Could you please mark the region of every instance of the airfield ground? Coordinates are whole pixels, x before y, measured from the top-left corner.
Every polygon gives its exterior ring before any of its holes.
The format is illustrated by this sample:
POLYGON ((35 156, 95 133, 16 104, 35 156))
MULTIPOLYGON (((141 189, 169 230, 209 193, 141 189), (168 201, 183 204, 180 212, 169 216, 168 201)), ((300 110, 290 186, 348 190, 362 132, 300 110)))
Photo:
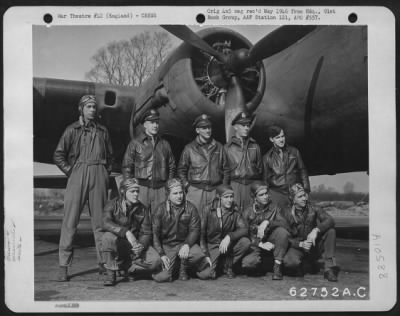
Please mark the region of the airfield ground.
POLYGON ((285 277, 283 281, 271 281, 271 272, 263 277, 251 277, 240 275, 231 280, 223 276, 214 281, 204 281, 194 278, 186 282, 178 280, 172 283, 160 284, 150 280, 140 280, 128 282, 120 282, 114 287, 103 287, 102 277, 98 275, 95 260, 96 256, 92 238, 89 234, 80 234, 76 240, 76 248, 74 261, 71 271, 72 277, 69 282, 62 283, 56 282, 58 267, 58 236, 53 234, 42 234, 35 233, 35 267, 34 271, 35 287, 35 300, 40 301, 117 301, 121 300, 144 301, 154 300, 161 301, 238 300, 263 300, 346 299, 358 300, 363 299, 368 299, 369 291, 369 249, 367 240, 361 240, 345 238, 337 238, 337 261, 341 268, 338 283, 329 282, 323 279, 322 273, 314 275, 307 274, 304 278, 296 277, 285 277), (324 286, 327 290, 327 297, 322 294, 324 286), (301 295, 305 292, 301 288, 307 289, 306 297, 301 295), (312 295, 313 288, 317 288, 315 295, 312 295), (296 289, 296 293, 289 291, 294 288, 296 289))

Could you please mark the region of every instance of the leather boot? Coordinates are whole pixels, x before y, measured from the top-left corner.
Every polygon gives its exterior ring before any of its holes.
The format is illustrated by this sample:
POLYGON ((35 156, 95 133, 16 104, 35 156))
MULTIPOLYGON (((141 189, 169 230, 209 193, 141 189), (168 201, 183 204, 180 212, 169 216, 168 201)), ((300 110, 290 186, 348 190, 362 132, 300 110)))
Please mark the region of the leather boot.
POLYGON ((273 268, 273 273, 272 280, 281 280, 283 279, 282 268, 282 264, 279 264, 275 262, 273 268))
POLYGON ((106 269, 106 274, 104 274, 104 286, 114 286, 116 283, 116 272, 113 270, 106 269))
POLYGON ((60 266, 59 268, 57 280, 59 282, 65 282, 69 281, 68 272, 68 267, 66 266, 60 266))
POLYGON ((98 271, 99 275, 103 275, 106 274, 106 269, 104 265, 104 263, 99 263, 98 266, 98 271))
POLYGON ((236 276, 236 275, 233 270, 233 258, 231 257, 227 257, 225 263, 225 272, 228 278, 231 279, 235 278, 236 276))
POLYGON ((326 279, 331 282, 337 282, 338 280, 339 267, 335 266, 330 268, 324 272, 324 279, 326 279))
POLYGON ((152 277, 155 281, 160 283, 165 282, 172 282, 172 277, 168 270, 165 270, 155 274, 152 274, 152 277))
POLYGON ((181 281, 185 281, 189 280, 189 277, 187 273, 187 261, 185 260, 181 260, 179 274, 179 278, 181 281))

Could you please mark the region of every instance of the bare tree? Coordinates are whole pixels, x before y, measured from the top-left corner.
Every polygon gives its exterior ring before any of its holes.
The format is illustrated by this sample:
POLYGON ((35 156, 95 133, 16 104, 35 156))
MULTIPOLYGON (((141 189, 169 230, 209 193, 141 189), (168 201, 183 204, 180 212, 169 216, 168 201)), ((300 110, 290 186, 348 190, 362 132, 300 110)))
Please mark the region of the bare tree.
POLYGON ((129 40, 115 41, 108 44, 104 47, 100 48, 91 59, 93 66, 85 75, 86 79, 97 82, 120 85, 138 86, 153 73, 165 58, 170 51, 172 46, 169 34, 165 32, 157 32, 153 33, 145 32, 137 35, 129 40))

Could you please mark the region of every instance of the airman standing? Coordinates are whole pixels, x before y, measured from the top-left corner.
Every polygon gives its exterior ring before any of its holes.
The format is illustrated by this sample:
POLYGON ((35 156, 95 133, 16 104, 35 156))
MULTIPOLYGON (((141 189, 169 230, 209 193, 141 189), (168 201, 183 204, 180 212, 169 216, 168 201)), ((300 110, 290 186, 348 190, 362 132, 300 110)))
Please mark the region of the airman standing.
POLYGON ((282 127, 275 125, 268 128, 268 133, 269 139, 273 146, 263 157, 263 180, 269 185, 271 198, 274 203, 283 208, 289 203, 289 187, 296 183, 301 183, 306 192, 310 193, 310 184, 307 171, 299 151, 297 148, 287 145, 285 132, 282 127))
POLYGON ((142 121, 144 128, 144 132, 137 137, 131 140, 126 150, 122 164, 122 172, 124 178, 135 178, 139 181, 140 191, 139 200, 153 211, 158 204, 164 200, 165 196, 165 185, 167 180, 173 178, 176 170, 175 161, 170 145, 166 140, 159 136, 159 122, 160 116, 158 110, 152 109, 144 114, 142 121))
POLYGON ((102 125, 97 122, 97 102, 94 95, 85 95, 80 98, 78 109, 80 113, 79 120, 66 128, 54 152, 54 163, 67 175, 68 179, 64 200, 64 214, 59 245, 59 263, 60 267, 58 281, 63 282, 68 281, 68 267, 72 264, 73 254, 73 240, 76 233, 81 213, 86 202, 88 203, 95 240, 98 261, 100 272, 104 272, 104 261, 101 255, 102 221, 103 208, 107 200, 107 194, 109 183, 109 176, 112 166, 112 148, 108 130, 102 125))
POLYGON ((204 210, 205 206, 211 202, 215 196, 215 189, 220 184, 228 182, 229 172, 226 155, 222 144, 212 138, 212 124, 209 115, 203 114, 196 118, 193 125, 198 136, 184 148, 178 167, 178 175, 187 189, 187 194, 186 198, 194 204, 198 210, 201 218, 204 210))
POLYGON ((230 183, 234 191, 235 198, 240 211, 242 211, 248 207, 251 203, 250 185, 256 180, 260 180, 262 175, 262 160, 260 148, 259 146, 253 138, 249 137, 250 129, 255 116, 245 112, 241 112, 233 119, 232 123, 235 133, 229 142, 225 145, 225 149, 228 160, 228 164, 230 169, 230 183))

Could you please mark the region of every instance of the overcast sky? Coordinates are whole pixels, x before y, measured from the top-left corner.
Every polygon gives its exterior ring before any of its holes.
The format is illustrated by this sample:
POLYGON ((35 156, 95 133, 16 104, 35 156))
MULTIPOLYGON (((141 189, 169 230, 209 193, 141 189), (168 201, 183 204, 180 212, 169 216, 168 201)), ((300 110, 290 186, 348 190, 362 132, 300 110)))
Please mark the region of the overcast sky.
MULTIPOLYGON (((162 31, 163 29, 157 26, 53 26, 49 27, 43 26, 33 26, 33 73, 35 77, 41 77, 74 80, 85 80, 84 74, 91 69, 91 64, 90 59, 100 47, 104 46, 111 41, 127 40, 138 34, 147 30, 152 31, 162 31)), ((343 191, 344 184, 349 181, 355 183, 355 191, 368 192, 369 188, 368 175, 364 172, 357 172, 330 176, 326 175, 322 176, 311 177, 311 186, 318 185, 323 183, 327 187, 332 187, 339 191, 343 191)), ((249 39, 254 44, 277 26, 232 26, 230 27, 249 39)), ((171 36, 175 48, 181 41, 173 36, 171 36)), ((190 27, 196 31, 201 27, 190 27)))

